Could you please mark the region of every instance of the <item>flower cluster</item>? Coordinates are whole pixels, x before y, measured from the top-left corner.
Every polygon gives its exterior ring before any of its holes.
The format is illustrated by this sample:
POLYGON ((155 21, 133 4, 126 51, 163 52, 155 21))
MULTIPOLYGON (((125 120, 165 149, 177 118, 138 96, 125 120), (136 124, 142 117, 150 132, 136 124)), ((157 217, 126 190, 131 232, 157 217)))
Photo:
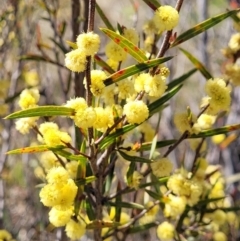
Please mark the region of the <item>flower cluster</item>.
MULTIPOLYGON (((40 96, 39 92, 37 88, 33 88, 31 89, 26 89, 21 92, 19 102, 19 106, 20 106, 22 110, 31 108, 36 107, 37 107, 37 104, 40 98, 40 96)), ((23 118, 16 121, 16 128, 20 133, 24 134, 28 134, 30 129, 32 129, 35 125, 36 127, 36 123, 39 118, 40 117, 25 117, 27 118, 23 118)))
POLYGON ((84 33, 80 34, 77 38, 77 49, 73 50, 70 52, 66 54, 65 60, 65 64, 67 68, 74 72, 81 72, 85 71, 86 67, 87 59, 86 61, 87 56, 91 56, 95 54, 98 50, 100 45, 100 39, 98 35, 92 32, 87 32, 89 33, 84 33))
POLYGON ((39 195, 42 203, 46 206, 51 208, 49 215, 49 221, 56 227, 66 226, 65 230, 68 236, 72 239, 77 239, 81 237, 85 232, 85 224, 81 221, 77 222, 71 219, 74 213, 74 200, 76 196, 77 192, 77 187, 73 180, 70 176, 68 171, 61 166, 57 166, 59 167, 54 167, 49 170, 46 177, 47 183, 41 190, 39 195))

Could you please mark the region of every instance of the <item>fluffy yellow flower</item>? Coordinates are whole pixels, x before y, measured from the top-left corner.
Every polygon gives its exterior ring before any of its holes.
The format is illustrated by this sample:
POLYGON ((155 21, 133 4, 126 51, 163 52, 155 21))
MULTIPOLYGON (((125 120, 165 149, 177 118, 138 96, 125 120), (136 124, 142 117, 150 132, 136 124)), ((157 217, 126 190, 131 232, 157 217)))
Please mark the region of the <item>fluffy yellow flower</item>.
POLYGON ((131 80, 125 79, 126 80, 122 80, 117 83, 118 89, 118 97, 121 99, 126 99, 130 97, 134 94, 135 94, 133 83, 131 80))
POLYGON ((70 143, 71 141, 71 137, 65 132, 64 132, 57 130, 52 129, 47 132, 44 133, 43 136, 44 143, 49 146, 53 146, 52 147, 60 145, 64 145, 64 143, 70 143))
POLYGON ((100 39, 99 35, 92 32, 87 32, 89 33, 84 33, 80 34, 77 38, 77 44, 78 48, 83 49, 84 49, 85 54, 89 56, 92 55, 93 55, 97 52, 98 52, 100 44, 100 39))
POLYGON ((51 223, 56 227, 60 227, 66 225, 70 220, 70 219, 73 214, 73 206, 69 206, 68 208, 64 209, 59 208, 56 206, 55 206, 50 210, 49 215, 49 219, 50 223, 51 223))
POLYGON ((209 79, 206 84, 205 87, 206 92, 210 98, 209 101, 209 107, 212 113, 217 113, 221 110, 228 110, 231 102, 230 91, 230 90, 226 85, 225 81, 219 78, 215 78, 213 79, 209 79))
POLYGON ((154 175, 158 177, 160 177, 169 176, 173 168, 173 165, 171 161, 167 158, 162 158, 158 160, 151 163, 150 165, 154 175))
POLYGON ((104 101, 107 106, 112 106, 115 102, 115 94, 117 94, 117 88, 115 84, 111 84, 113 85, 105 86, 105 89, 104 87, 103 92, 101 98, 103 98, 104 101))
POLYGON ((45 171, 47 171, 54 167, 59 165, 59 163, 57 157, 52 153, 54 152, 47 151, 49 152, 44 152, 41 154, 40 161, 41 165, 44 167, 45 171))
POLYGON ((24 72, 23 76, 25 81, 27 85, 32 86, 37 86, 39 83, 39 78, 38 73, 34 70, 30 70, 32 71, 28 71, 24 72))
POLYGON ((160 73, 163 77, 167 78, 169 76, 170 72, 169 68, 168 68, 164 66, 160 68, 160 73))
POLYGON ((64 167, 60 166, 56 167, 54 167, 49 170, 47 174, 46 178, 48 182, 48 183, 52 184, 56 183, 54 184, 59 184, 63 183, 64 184, 69 179, 69 175, 67 171, 64 167))
POLYGON ((177 26, 179 19, 179 14, 177 10, 171 6, 167 5, 166 5, 158 8, 155 13, 154 18, 155 25, 156 25, 160 33, 161 32, 167 30, 171 30, 175 27, 177 26))
POLYGON ((111 59, 117 62, 124 61, 127 57, 127 52, 126 52, 118 45, 112 41, 110 41, 106 46, 105 53, 106 51, 106 56, 110 59, 111 59))
POLYGON ((134 170, 133 175, 131 179, 129 183, 128 181, 128 186, 131 188, 133 188, 137 190, 139 187, 139 185, 143 177, 144 176, 137 171, 135 171, 134 170))
POLYGON ((143 26, 143 30, 145 34, 149 35, 153 35, 157 33, 158 33, 158 27, 157 27, 155 22, 154 19, 151 19, 147 21, 146 22, 143 26))
MULTIPOLYGON (((130 217, 126 212, 121 212, 120 217, 120 224, 124 224, 130 221, 131 218, 130 217)), ((114 220, 116 215, 116 211, 115 207, 112 207, 110 210, 110 214, 109 216, 111 220, 114 220)))
POLYGON ((86 129, 93 126, 96 120, 97 116, 94 108, 90 107, 89 107, 82 111, 78 111, 75 115, 73 119, 74 119, 74 121, 75 125, 81 128, 86 129))
POLYGON ((215 232, 213 236, 213 241, 226 241, 229 239, 227 237, 223 232, 219 231, 217 232, 215 232))
POLYGON ((145 50, 150 53, 152 52, 152 50, 154 42, 154 35, 149 35, 151 36, 147 36, 144 41, 144 50, 145 50))
POLYGON ((225 223, 226 221, 226 219, 227 217, 225 212, 219 209, 215 211, 214 211, 211 216, 212 216, 212 218, 213 222, 219 225, 221 225, 225 223))
POLYGON ((227 64, 225 67, 225 74, 226 74, 228 78, 230 78, 231 83, 233 83, 233 85, 238 86, 240 85, 240 66, 237 64, 227 64))
POLYGON ((134 44, 137 45, 138 45, 139 39, 139 37, 137 31, 134 29, 130 29, 124 28, 123 32, 123 36, 134 44))
MULTIPOLYGON (((159 212, 159 205, 154 205, 154 207, 149 210, 149 211, 145 213, 143 217, 139 219, 140 226, 141 225, 142 225, 153 222, 156 220, 158 212, 159 212)), ((150 207, 152 207, 154 203, 151 201, 150 201, 145 204, 145 208, 148 209, 150 207)))
POLYGON ((165 203, 164 212, 165 217, 170 217, 177 218, 178 216, 182 214, 185 209, 187 202, 185 197, 183 196, 175 196, 170 194, 167 198, 165 203))
POLYGON ((7 241, 11 241, 12 240, 12 236, 7 230, 1 229, 0 232, 0 240, 7 241))
POLYGON ((65 55, 65 64, 67 68, 74 72, 81 72, 85 71, 86 67, 86 52, 82 49, 75 49, 65 55))
POLYGON ((67 236, 72 240, 77 240, 79 239, 85 234, 86 230, 86 226, 84 222, 82 221, 75 222, 75 221, 71 219, 66 225, 65 231, 67 236))
POLYGON ((205 174, 208 164, 207 160, 204 158, 198 158, 196 163, 197 169, 194 175, 196 177, 202 179, 205 177, 205 174))
POLYGON ((36 107, 36 105, 38 102, 40 98, 40 95, 38 89, 34 88, 30 89, 26 89, 21 92, 20 96, 19 105, 22 109, 26 109, 34 107, 36 107))
POLYGON ((183 132, 187 131, 191 133, 192 133, 192 127, 190 122, 191 122, 189 118, 187 113, 178 113, 174 115, 174 123, 179 132, 183 133, 183 132))
POLYGON ((142 101, 138 100, 138 101, 129 102, 125 105, 124 106, 123 110, 123 114, 125 114, 128 122, 131 124, 137 123, 138 124, 142 123, 143 122, 147 119, 149 115, 149 111, 147 105, 142 101))
MULTIPOLYGON (((103 91, 105 87, 104 82, 105 79, 107 79, 107 76, 105 72, 101 70, 92 70, 91 73, 91 82, 90 89, 91 91, 94 96, 98 96, 102 95, 103 91)), ((86 87, 86 79, 84 79, 85 89, 86 87)))
POLYGON ((152 76, 148 73, 141 73, 141 74, 137 76, 134 82, 134 88, 136 92, 140 92, 145 90, 145 83, 151 81, 152 76))
POLYGON ((22 118, 18 120, 15 122, 16 128, 21 134, 28 134, 30 129, 32 129, 35 125, 36 127, 36 121, 40 118, 38 117, 25 117, 27 118, 22 118))
POLYGON ((97 107, 95 108, 96 116, 96 120, 93 126, 98 130, 104 132, 108 127, 112 126, 114 122, 113 117, 113 113, 110 107, 105 109, 101 107, 97 107))
POLYGON ((215 122, 216 118, 216 116, 214 116, 206 114, 202 114, 197 120, 197 123, 202 130, 210 129, 215 122))
POLYGON ((72 99, 68 100, 66 104, 64 105, 67 107, 73 108, 76 112, 80 112, 85 110, 87 108, 87 104, 85 99, 81 97, 79 97, 72 99))
POLYGON ((145 122, 143 123, 137 127, 138 130, 143 133, 144 137, 144 140, 148 142, 153 140, 155 134, 155 130, 154 129, 150 124, 151 123, 145 122))
POLYGON ((187 204, 191 206, 192 206, 198 202, 203 190, 202 182, 200 182, 195 179, 188 179, 187 177, 187 173, 185 172, 183 173, 178 173, 174 174, 171 176, 170 177, 167 184, 168 188, 175 194, 179 196, 185 196, 187 200, 187 204))
POLYGON ((44 123, 43 123, 40 125, 39 130, 43 135, 48 132, 52 130, 59 130, 59 128, 57 124, 53 122, 46 122, 44 123))
POLYGON ((228 44, 229 48, 234 52, 232 53, 235 53, 240 50, 240 33, 237 33, 232 35, 228 44))
POLYGON ((75 179, 76 179, 78 167, 78 162, 76 161, 70 161, 72 162, 68 162, 66 165, 66 170, 67 170, 70 177, 70 178, 75 179))
POLYGON ((160 74, 156 74, 158 75, 154 75, 152 78, 148 78, 147 81, 145 81, 144 89, 149 96, 156 97, 161 97, 164 93, 167 88, 165 78, 160 74))
POLYGON ((119 63, 119 62, 114 60, 110 58, 108 59, 107 59, 106 63, 114 70, 116 71, 118 69, 119 63))
POLYGON ((71 206, 77 193, 77 187, 76 185, 72 179, 68 179, 66 183, 56 184, 48 184, 44 186, 41 190, 39 194, 41 201, 45 206, 50 207, 57 206, 58 204, 61 208, 65 208, 71 206))
POLYGON ((166 221, 162 223, 158 226, 157 231, 157 235, 160 240, 165 241, 169 241, 173 239, 175 234, 175 227, 170 223, 166 221))

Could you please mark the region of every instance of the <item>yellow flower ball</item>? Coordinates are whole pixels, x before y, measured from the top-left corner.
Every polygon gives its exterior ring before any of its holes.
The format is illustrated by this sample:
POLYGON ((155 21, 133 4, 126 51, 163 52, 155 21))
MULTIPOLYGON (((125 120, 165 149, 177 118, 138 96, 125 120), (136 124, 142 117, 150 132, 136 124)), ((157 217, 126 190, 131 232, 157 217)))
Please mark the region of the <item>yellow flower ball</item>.
POLYGON ((128 122, 131 124, 137 123, 138 124, 142 123, 143 122, 147 119, 149 115, 149 111, 147 105, 142 101, 139 100, 137 101, 128 102, 124 107, 123 110, 123 114, 125 114, 128 122))
POLYGON ((106 46, 105 50, 106 56, 110 59, 115 60, 113 61, 120 62, 126 60, 127 56, 127 52, 126 52, 118 45, 112 41, 110 41, 106 46))
POLYGON ((174 123, 179 132, 183 133, 183 132, 187 131, 191 133, 192 133, 192 127, 187 113, 178 113, 174 115, 174 123))
POLYGON ((86 55, 88 56, 93 55, 97 52, 98 52, 100 44, 100 39, 99 35, 92 32, 87 32, 89 33, 84 33, 80 34, 77 38, 77 44, 78 48, 83 49, 86 55))
MULTIPOLYGON (((101 96, 103 92, 105 87, 104 80, 107 79, 107 76, 105 72, 101 70, 92 70, 91 73, 91 82, 90 89, 93 95, 96 96, 101 96)), ((86 77, 84 80, 85 87, 86 89, 86 77)))
POLYGON ((139 185, 143 177, 144 176, 137 171, 134 171, 130 182, 128 182, 128 186, 131 188, 133 188, 137 190, 139 187, 139 185))
POLYGON ((62 184, 60 183, 64 184, 69 179, 69 175, 67 171, 64 167, 60 166, 56 167, 54 167, 49 170, 47 174, 46 178, 48 182, 48 183, 52 184, 56 183, 54 184, 62 184))
POLYGON ((173 165, 171 161, 167 158, 162 158, 160 159, 155 161, 150 164, 152 170, 154 175, 158 177, 160 177, 169 176, 173 168, 173 165))
POLYGON ((138 45, 139 39, 139 37, 137 31, 134 29, 130 29, 124 28, 123 32, 123 36, 130 41, 135 45, 138 45))
POLYGON ((75 222, 75 221, 71 219, 66 225, 65 231, 67 236, 72 240, 77 240, 79 239, 85 234, 86 230, 86 226, 84 222, 82 221, 75 222))
POLYGON ((7 230, 1 229, 0 232, 0 240, 4 240, 3 241, 5 240, 8 241, 12 240, 12 236, 7 230))
POLYGON ((165 241, 169 241, 173 239, 175 234, 175 227, 170 223, 166 221, 162 223, 158 226, 157 231, 157 235, 160 240, 165 241))
POLYGON ((65 55, 65 64, 67 68, 74 72, 81 72, 85 71, 86 67, 86 52, 84 50, 80 49, 75 49, 65 55))
POLYGON ((60 227, 65 225, 69 222, 71 217, 73 214, 73 206, 69 206, 68 208, 64 209, 59 208, 56 206, 55 206, 50 210, 49 215, 49 220, 51 224, 52 224, 56 227, 60 227))
POLYGON ((30 129, 32 129, 35 125, 36 127, 36 123, 39 118, 40 117, 25 117, 27 118, 22 118, 16 121, 15 124, 16 130, 17 130, 22 134, 28 134, 30 129))
POLYGON ((87 108, 87 104, 85 99, 81 97, 79 97, 72 99, 68 100, 66 104, 64 105, 67 107, 73 108, 77 113, 79 110, 79 112, 83 111, 87 108))
POLYGON ((227 237, 223 232, 219 231, 217 232, 215 232, 213 236, 213 241, 226 241, 229 239, 227 237))
POLYGON ((163 6, 162 6, 157 9, 154 16, 154 20, 155 24, 159 31, 160 32, 167 30, 171 30, 175 27, 176 27, 179 21, 179 14, 177 10, 171 6, 167 5, 163 6))
POLYGON ((206 92, 210 98, 209 101, 209 109, 207 109, 207 112, 210 114, 215 114, 219 112, 224 110, 226 111, 229 109, 231 102, 230 90, 228 86, 226 86, 226 82, 222 79, 218 78, 213 78, 215 79, 209 79, 206 84, 205 87, 206 92))
POLYGON ((19 105, 22 109, 26 109, 34 107, 36 107, 36 105, 38 102, 40 98, 40 95, 38 89, 34 88, 30 89, 26 89, 21 92, 20 96, 19 105))

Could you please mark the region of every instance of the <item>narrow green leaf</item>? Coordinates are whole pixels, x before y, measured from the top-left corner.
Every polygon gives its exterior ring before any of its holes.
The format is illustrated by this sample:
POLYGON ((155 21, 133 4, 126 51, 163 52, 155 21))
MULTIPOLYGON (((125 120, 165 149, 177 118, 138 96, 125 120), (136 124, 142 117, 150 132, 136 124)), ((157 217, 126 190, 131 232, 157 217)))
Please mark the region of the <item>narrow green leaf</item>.
POLYGON ((123 135, 124 134, 132 130, 138 126, 138 124, 130 124, 126 125, 122 128, 121 129, 117 129, 116 132, 112 133, 103 139, 103 141, 98 145, 100 145, 100 149, 104 149, 115 141, 116 138, 123 135))
MULTIPOLYGON (((49 151, 49 149, 47 145, 41 145, 37 146, 34 146, 21 148, 13 150, 7 152, 6 154, 18 154, 31 153, 42 152, 49 151)), ((61 146, 62 148, 65 146, 61 146)))
POLYGON ((157 9, 162 5, 156 0, 143 0, 143 2, 145 2, 151 9, 152 7, 152 10, 156 11, 156 9, 157 9))
POLYGON ((160 98, 149 105, 148 104, 149 113, 149 117, 150 117, 155 113, 159 111, 164 103, 165 103, 175 95, 182 87, 182 85, 180 85, 176 87, 171 90, 166 94, 160 98))
POLYGON ((66 46, 64 46, 53 38, 50 37, 49 39, 54 43, 55 43, 55 45, 59 47, 59 48, 64 54, 68 52, 68 50, 64 47, 66 46))
MULTIPOLYGON (((177 141, 178 140, 176 140, 172 139, 174 140, 170 140, 158 141, 156 144, 156 148, 159 148, 171 145, 177 141)), ((145 142, 147 143, 142 143, 141 147, 138 149, 137 150, 138 152, 141 151, 139 152, 144 151, 151 150, 152 142, 145 142)))
POLYGON ((219 128, 208 130, 203 131, 198 134, 193 134, 188 137, 189 138, 200 138, 212 136, 220 134, 224 134, 229 132, 239 130, 240 128, 240 124, 234 124, 236 125, 232 125, 224 126, 219 128))
POLYGON ((108 29, 113 30, 111 31, 115 31, 114 27, 112 25, 102 10, 98 4, 96 2, 96 9, 100 17, 108 29))
POLYGON ((146 209, 145 208, 144 206, 137 203, 131 202, 109 202, 107 203, 111 206, 125 208, 132 208, 142 210, 146 209))
POLYGON ((135 162, 131 162, 128 168, 126 176, 127 178, 127 183, 129 187, 133 182, 133 174, 136 168, 136 164, 135 162))
POLYGON ((149 195, 150 196, 156 200, 160 200, 161 196, 161 195, 154 192, 150 190, 146 189, 145 188, 145 193, 146 191, 149 195))
POLYGON ((181 48, 180 49, 187 57, 192 63, 202 74, 207 80, 213 78, 212 76, 206 68, 200 61, 187 51, 181 48))
POLYGON ((135 156, 131 156, 120 150, 118 150, 119 154, 126 160, 132 162, 136 162, 147 163, 151 163, 152 161, 148 159, 141 157, 135 156))
POLYGON ((225 195, 224 197, 221 197, 208 199, 198 200, 200 201, 196 204, 199 205, 204 205, 208 204, 212 202, 217 202, 217 201, 225 199, 225 195))
POLYGON ((185 74, 175 79, 168 84, 167 91, 169 91, 175 87, 176 86, 180 84, 186 80, 188 78, 194 73, 198 70, 195 68, 191 70, 185 74))
POLYGON ((86 199, 86 210, 89 220, 92 221, 96 219, 96 216, 91 203, 90 203, 89 199, 86 199))
POLYGON ((72 42, 67 40, 66 43, 73 49, 77 49, 78 47, 76 43, 72 42))
POLYGON ((171 48, 172 47, 176 46, 194 37, 212 27, 219 23, 225 19, 235 14, 239 11, 239 9, 235 9, 235 10, 228 11, 228 12, 220 14, 212 18, 210 18, 196 25, 190 29, 183 33, 175 39, 175 41, 171 44, 171 48))
POLYGON ((41 106, 33 108, 32 108, 15 112, 5 117, 5 119, 11 119, 22 118, 31 117, 50 116, 73 116, 75 113, 74 109, 68 107, 60 106, 41 106))
POLYGON ((19 60, 28 60, 37 61, 41 61, 53 64, 61 67, 66 67, 58 62, 56 62, 47 57, 44 57, 40 55, 32 54, 26 54, 28 55, 23 55, 19 57, 19 60))
POLYGON ((50 151, 51 149, 54 153, 66 158, 67 159, 72 160, 76 160, 76 161, 80 160, 81 161, 85 161, 86 159, 86 157, 79 155, 75 155, 67 151, 63 150, 56 150, 55 148, 53 149, 54 148, 49 148, 50 151))
POLYGON ((143 51, 141 50, 130 41, 121 35, 120 35, 115 32, 108 29, 101 28, 99 29, 103 32, 110 38, 118 45, 124 49, 124 51, 128 53, 135 59, 139 62, 141 63, 148 60, 148 59, 143 51))
POLYGON ((149 157, 149 159, 153 159, 152 158, 156 149, 156 147, 158 135, 156 134, 153 139, 152 141, 149 157))
POLYGON ((78 185, 85 185, 94 181, 97 179, 95 176, 90 176, 88 177, 79 179, 74 182, 78 185))
POLYGON ((142 63, 128 67, 124 69, 118 71, 107 78, 104 82, 105 85, 107 86, 117 82, 128 77, 146 70, 150 68, 154 67, 171 59, 173 58, 171 57, 163 57, 165 58, 160 58, 146 61, 142 63))
POLYGON ((100 229, 105 228, 115 228, 121 224, 119 222, 107 221, 97 220, 93 220, 92 222, 87 224, 86 227, 86 229, 98 229, 102 228, 100 229))
POLYGON ((128 233, 131 234, 142 232, 150 229, 150 228, 158 226, 160 224, 157 222, 151 222, 153 223, 148 223, 143 225, 130 227, 128 230, 128 233))
POLYGON ((155 186, 155 185, 159 186, 159 185, 167 183, 167 182, 169 178, 170 177, 165 177, 157 179, 157 181, 154 181, 146 183, 140 184, 139 187, 140 189, 143 188, 151 186, 155 186))
POLYGON ((94 60, 96 63, 97 64, 103 68, 103 70, 104 70, 111 74, 114 74, 115 72, 106 62, 97 55, 94 55, 94 60))

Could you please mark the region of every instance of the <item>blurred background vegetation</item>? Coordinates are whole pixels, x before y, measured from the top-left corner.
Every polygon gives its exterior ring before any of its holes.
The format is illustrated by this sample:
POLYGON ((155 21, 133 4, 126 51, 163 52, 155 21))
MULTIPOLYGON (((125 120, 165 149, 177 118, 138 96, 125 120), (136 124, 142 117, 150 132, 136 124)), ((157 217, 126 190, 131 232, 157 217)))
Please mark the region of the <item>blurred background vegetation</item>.
MULTIPOLYGON (((12 112, 18 110, 18 97, 23 89, 37 86, 40 90, 41 96, 40 105, 61 105, 70 97, 83 95, 82 81, 83 77, 81 74, 73 74, 64 67, 64 53, 70 49, 66 41, 75 41, 76 36, 86 28, 87 7, 84 0, 2 0, 0 10, 0 116, 3 117, 12 112)), ((8 229, 17 240, 25 241, 32 240, 67 240, 62 230, 48 232, 51 228, 48 222, 47 211, 39 201, 37 185, 41 184, 37 168, 39 161, 39 155, 16 155, 8 156, 4 154, 9 150, 25 146, 33 145, 36 140, 36 135, 22 135, 15 130, 13 121, 1 119, 0 124, 1 135, 0 140, 1 151, 0 156, 0 229, 8 229)), ((203 62, 215 78, 223 75, 223 69, 226 61, 220 50, 227 46, 230 36, 234 32, 231 19, 227 19, 218 25, 181 46, 186 49, 203 62)), ((134 27, 140 32, 141 41, 143 40, 142 29, 144 22, 152 17, 153 13, 142 0, 124 0, 120 1, 108 0, 97 0, 100 6, 115 27, 118 23, 129 28, 134 27)), ((198 108, 198 104, 203 95, 203 87, 205 80, 197 72, 188 79, 180 93, 171 102, 170 107, 165 110, 162 119, 161 137, 170 138, 177 135, 172 127, 172 114, 177 110, 184 110, 189 104, 193 111, 198 108)), ((174 31, 180 33, 209 17, 223 12, 236 6, 225 0, 185 0, 180 15, 180 24, 174 31)), ((223 165, 226 173, 230 177, 240 171, 239 155, 240 156, 239 140, 230 144, 224 149, 210 143, 211 148, 208 158, 212 163, 219 163, 223 165)), ((169 66, 171 72, 170 79, 180 76, 193 67, 187 58, 175 48, 167 54, 176 56, 169 66)), ((233 93, 234 100, 231 114, 220 121, 224 124, 239 123, 240 107, 239 103, 240 95, 238 88, 233 93)), ((97 13, 95 31, 101 35, 102 39, 100 55, 104 58, 104 46, 108 40, 102 35, 98 28, 105 27, 97 13)), ((236 196, 236 203, 238 199, 238 179, 235 175, 236 179, 234 186, 229 184, 230 192, 236 196)), ((184 149, 184 144, 171 154, 171 159, 176 160, 176 156, 182 153, 184 149)), ((58 119, 63 127, 73 133, 70 122, 58 119)), ((161 4, 175 5, 176 0, 161 0, 161 4)))

